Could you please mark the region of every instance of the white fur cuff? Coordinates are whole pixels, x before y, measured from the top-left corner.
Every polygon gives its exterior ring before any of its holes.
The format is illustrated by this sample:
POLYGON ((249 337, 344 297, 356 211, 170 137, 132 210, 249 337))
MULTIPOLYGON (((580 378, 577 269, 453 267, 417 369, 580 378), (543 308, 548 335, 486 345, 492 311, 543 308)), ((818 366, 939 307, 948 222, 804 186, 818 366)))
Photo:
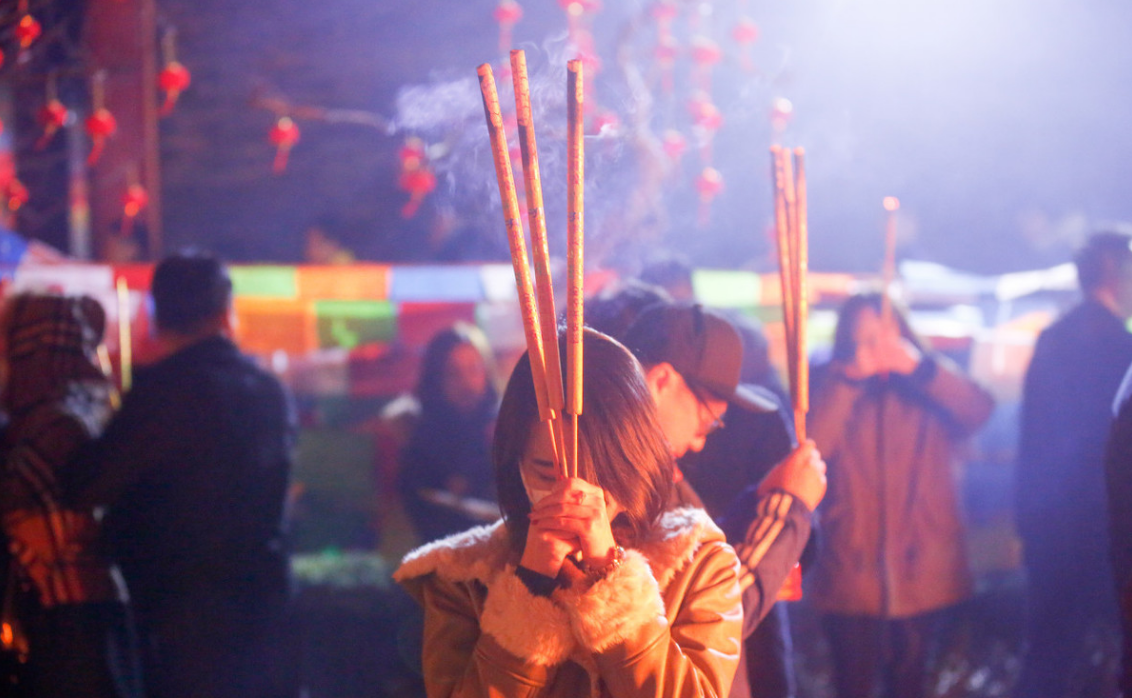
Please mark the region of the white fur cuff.
POLYGON ((576 597, 576 604, 569 604, 572 608, 571 619, 580 642, 587 649, 593 652, 602 652, 634 636, 640 629, 649 624, 666 624, 665 609, 657 582, 645 557, 635 550, 628 550, 625 555, 625 562, 607 578, 596 583, 584 593, 576 597))
POLYGON ((503 649, 518 658, 530 663, 547 666, 557 665, 568 657, 576 645, 566 612, 549 599, 533 595, 516 575, 512 566, 508 566, 496 576, 489 588, 480 622, 483 632, 493 637, 503 649))

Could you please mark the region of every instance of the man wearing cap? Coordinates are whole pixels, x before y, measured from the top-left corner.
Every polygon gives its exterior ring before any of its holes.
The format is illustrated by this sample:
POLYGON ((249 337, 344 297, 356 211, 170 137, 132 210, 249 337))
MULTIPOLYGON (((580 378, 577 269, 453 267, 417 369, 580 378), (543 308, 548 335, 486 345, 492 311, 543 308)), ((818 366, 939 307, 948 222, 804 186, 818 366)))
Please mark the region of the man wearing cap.
MULTIPOLYGON (((723 417, 730 404, 754 413, 774 413, 779 406, 770 392, 739 383, 742 348, 740 336, 725 318, 696 304, 658 304, 643 310, 626 331, 623 342, 643 364, 646 380, 657 406, 659 420, 675 457, 702 450, 709 434, 723 426, 723 417)), ((801 554, 810 534, 812 514, 825 492, 825 465, 811 441, 793 450, 758 483, 739 494, 721 523, 744 566, 740 582, 744 585, 744 651, 737 677, 748 677, 748 639, 777 599, 777 592, 801 554)), ((678 502, 699 505, 699 498, 678 473, 678 502)), ((748 680, 736 680, 733 685, 731 696, 744 698, 752 693, 748 680)))

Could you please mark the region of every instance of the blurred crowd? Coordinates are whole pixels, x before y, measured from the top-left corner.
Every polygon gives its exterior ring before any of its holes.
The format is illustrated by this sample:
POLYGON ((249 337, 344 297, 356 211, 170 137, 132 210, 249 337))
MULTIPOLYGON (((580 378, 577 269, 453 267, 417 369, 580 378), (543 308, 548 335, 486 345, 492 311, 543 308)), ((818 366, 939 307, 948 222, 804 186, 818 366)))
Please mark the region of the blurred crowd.
MULTIPOLYGON (((523 356, 506 380, 481 329, 459 322, 435 335, 424 350, 414 391, 389 403, 380 418, 393 455, 396 493, 417 545, 393 576, 423 608, 421 637, 410 642, 427 695, 700 695, 787 698, 801 695, 789 603, 804 593, 832 665, 831 690, 840 698, 936 696, 940 646, 949 619, 980 593, 969 560, 960 482, 965 446, 991 419, 996 400, 966 369, 918 335, 901 303, 879 292, 853 294, 839 309, 831 352, 813 367, 808 416, 796 422, 797 400, 770 363, 767 337, 755 319, 697 304, 688 266, 670 259, 587 300, 583 415, 550 419, 536 388, 544 358, 523 356), (576 476, 561 472, 568 442, 577 441, 576 476)), ((298 696, 302 689, 289 613, 293 601, 288 526, 298 491, 291 485, 298 426, 294 402, 278 379, 233 343, 232 284, 222 262, 207 254, 169 256, 155 268, 152 291, 158 353, 121 396, 99 358, 106 314, 92 298, 28 292, 8 297, 0 314, 0 362, 4 416, 0 486, 4 591, 0 632, 6 696, 298 696)), ((1090 237, 1076 255, 1081 301, 1041 333, 1024 380, 1015 488, 1026 597, 1022 664, 1007 693, 1022 698, 1132 694, 1132 391, 1132 238, 1106 231, 1090 237), (1098 638, 1124 646, 1123 674, 1098 654, 1098 638)), ((310 234, 311 255, 335 256, 326 236, 310 234)))

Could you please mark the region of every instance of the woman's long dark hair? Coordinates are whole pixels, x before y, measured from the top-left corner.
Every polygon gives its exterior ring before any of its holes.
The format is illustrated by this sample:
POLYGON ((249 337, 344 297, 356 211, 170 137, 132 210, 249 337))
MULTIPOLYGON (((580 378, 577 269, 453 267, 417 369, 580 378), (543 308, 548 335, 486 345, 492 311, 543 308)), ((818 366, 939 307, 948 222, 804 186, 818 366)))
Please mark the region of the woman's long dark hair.
POLYGON ((475 348, 482 358, 488 377, 486 393, 480 406, 493 410, 498 397, 495 365, 487 340, 478 328, 465 322, 458 322, 433 336, 426 347, 422 360, 419 379, 415 392, 421 404, 422 414, 425 418, 440 418, 441 422, 452 409, 444 395, 444 384, 446 373, 446 365, 450 354, 459 346, 466 344, 475 348))
MULTIPOLYGON (((614 532, 622 546, 636 544, 655 524, 667 501, 673 478, 673 462, 656 415, 655 406, 636 359, 619 342, 588 328, 584 338, 584 364, 583 411, 580 421, 578 476, 606 490, 622 509, 614 523, 614 532)), ((541 428, 528 355, 524 355, 516 366, 505 389, 496 426, 493 453, 500 504, 513 548, 521 549, 525 544, 531 507, 520 474, 520 464, 533 429, 541 428)), ((567 356, 564 346, 560 356, 567 356)))
MULTIPOLYGON (((831 358, 835 361, 850 363, 855 359, 857 347, 855 337, 858 319, 863 310, 870 308, 880 316, 882 310, 883 296, 879 291, 854 295, 848 298, 840 308, 834 336, 831 358)), ((925 354, 928 350, 925 343, 912 329, 908 321, 906 311, 894 301, 892 305, 893 316, 898 325, 901 336, 912 343, 915 347, 925 354)))

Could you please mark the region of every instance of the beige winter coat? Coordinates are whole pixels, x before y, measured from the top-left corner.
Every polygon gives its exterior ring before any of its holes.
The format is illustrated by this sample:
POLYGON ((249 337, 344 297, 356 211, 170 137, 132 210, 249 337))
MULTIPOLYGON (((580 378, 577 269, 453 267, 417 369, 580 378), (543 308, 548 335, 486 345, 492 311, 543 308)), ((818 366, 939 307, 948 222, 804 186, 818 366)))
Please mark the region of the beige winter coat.
POLYGON ((582 592, 558 590, 549 598, 533 596, 514 573, 516 562, 502 524, 478 528, 428 545, 409 554, 394 577, 425 606, 423 670, 428 698, 476 696, 506 697, 608 696, 612 698, 725 697, 728 693, 739 658, 742 615, 736 555, 702 509, 681 509, 664 514, 650 539, 627 553, 624 564, 605 579, 582 592))

